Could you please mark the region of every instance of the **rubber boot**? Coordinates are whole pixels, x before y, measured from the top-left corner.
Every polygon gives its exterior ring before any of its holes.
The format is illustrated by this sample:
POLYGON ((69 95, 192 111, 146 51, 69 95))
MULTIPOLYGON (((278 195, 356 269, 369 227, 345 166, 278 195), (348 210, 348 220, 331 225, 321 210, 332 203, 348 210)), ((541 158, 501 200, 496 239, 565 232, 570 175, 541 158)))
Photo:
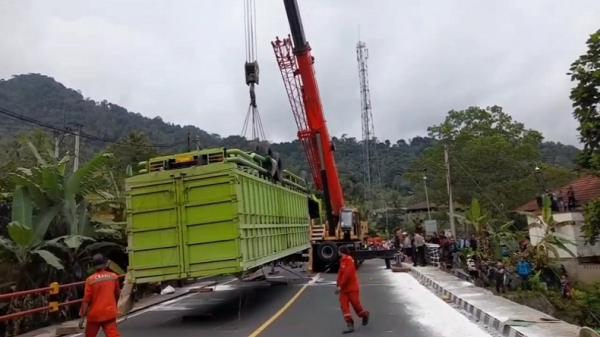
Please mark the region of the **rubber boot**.
POLYGON ((343 334, 347 334, 355 332, 354 331, 354 327, 353 323, 347 323, 347 327, 346 330, 343 331, 343 334))
POLYGON ((362 325, 364 326, 368 325, 369 321, 369 319, 370 313, 368 312, 367 311, 364 317, 362 317, 362 325))

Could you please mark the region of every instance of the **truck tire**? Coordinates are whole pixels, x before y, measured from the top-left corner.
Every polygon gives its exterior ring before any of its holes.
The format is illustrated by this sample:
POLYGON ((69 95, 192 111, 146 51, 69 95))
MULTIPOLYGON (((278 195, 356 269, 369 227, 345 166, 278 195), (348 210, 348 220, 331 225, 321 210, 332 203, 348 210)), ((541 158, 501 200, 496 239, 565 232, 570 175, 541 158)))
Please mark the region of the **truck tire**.
POLYGON ((322 242, 317 248, 317 255, 319 259, 323 262, 328 263, 336 262, 338 259, 338 248, 336 244, 332 242, 322 242))

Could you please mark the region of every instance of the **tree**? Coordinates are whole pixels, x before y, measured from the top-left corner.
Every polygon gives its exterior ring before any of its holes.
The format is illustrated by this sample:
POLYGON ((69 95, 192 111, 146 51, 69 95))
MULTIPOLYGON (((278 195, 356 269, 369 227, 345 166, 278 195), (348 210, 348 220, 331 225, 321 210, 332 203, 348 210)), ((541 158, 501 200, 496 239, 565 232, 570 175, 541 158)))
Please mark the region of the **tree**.
POLYGON ((135 171, 139 162, 144 161, 156 156, 157 152, 146 134, 138 131, 135 131, 130 133, 119 142, 110 146, 107 150, 107 152, 112 154, 112 158, 109 162, 108 168, 114 173, 117 181, 122 181, 127 175, 128 167, 131 167, 135 171))
MULTIPOLYGON (((580 124, 578 128, 580 139, 584 145, 584 149, 578 158, 578 163, 585 168, 600 169, 600 116, 599 112, 600 98, 600 29, 590 36, 586 43, 588 48, 587 52, 579 57, 571 66, 569 74, 576 85, 572 88, 570 97, 573 102, 574 109, 573 114, 580 124)), ((600 236, 600 200, 595 200, 586 205, 584 213, 586 224, 582 227, 586 243, 594 244, 600 236)))
POLYGON ((598 240, 600 236, 600 200, 594 200, 585 205, 584 213, 585 223, 582 227, 583 235, 585 240, 586 244, 594 245, 598 240))
POLYGON ((579 158, 579 163, 584 167, 600 169, 600 116, 599 112, 600 96, 600 29, 590 36, 586 43, 588 48, 586 54, 581 55, 576 61, 572 63, 569 74, 572 81, 576 83, 575 87, 571 91, 570 97, 573 102, 574 109, 573 114, 580 124, 578 128, 580 135, 580 139, 584 145, 584 149, 579 158))
MULTIPOLYGON (((453 192, 456 202, 465 205, 470 203, 472 198, 478 198, 484 207, 489 210, 494 217, 503 216, 524 202, 530 199, 544 187, 537 185, 534 175, 536 165, 541 165, 540 145, 542 141, 542 135, 537 131, 525 128, 523 124, 515 121, 497 105, 489 108, 470 107, 464 110, 449 112, 443 123, 430 127, 429 135, 438 141, 426 151, 424 155, 413 163, 409 177, 413 184, 415 191, 421 193, 423 182, 422 177, 425 173, 428 178, 428 188, 432 202, 447 203, 446 180, 446 169, 444 165, 444 146, 448 147, 453 192)), ((544 183, 550 187, 567 181, 573 177, 568 170, 547 166, 548 178, 544 183)))
POLYGON ((0 139, 0 191, 13 191, 15 187, 14 183, 10 177, 10 173, 15 171, 19 167, 30 167, 36 164, 38 161, 31 149, 31 144, 37 149, 39 149, 38 155, 43 157, 46 161, 51 161, 54 156, 50 137, 46 132, 39 130, 23 133, 16 137, 9 137, 0 139))

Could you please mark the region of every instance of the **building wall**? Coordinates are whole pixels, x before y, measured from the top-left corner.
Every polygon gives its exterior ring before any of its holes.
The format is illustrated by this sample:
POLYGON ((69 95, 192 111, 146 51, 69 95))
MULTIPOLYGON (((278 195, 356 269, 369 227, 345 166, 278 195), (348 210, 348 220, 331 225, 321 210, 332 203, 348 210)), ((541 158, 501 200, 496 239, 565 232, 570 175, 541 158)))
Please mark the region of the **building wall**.
MULTIPOLYGON (((578 257, 600 256, 600 244, 590 245, 586 245, 582 237, 583 215, 580 213, 560 213, 553 215, 554 221, 560 225, 556 226, 555 235, 569 242, 566 246, 578 257)), ((591 283, 600 281, 600 264, 590 263, 580 263, 577 258, 572 257, 569 253, 559 248, 560 262, 567 271, 571 279, 584 283, 591 283)), ((537 218, 532 216, 528 216, 529 231, 531 242, 534 246, 538 244, 544 236, 546 229, 546 224, 540 224, 537 218)))
POLYGON ((570 258, 568 259, 562 259, 560 262, 566 269, 570 279, 589 284, 600 281, 600 264, 586 263, 579 263, 577 259, 570 258))
MULTIPOLYGON (((555 235, 560 238, 566 241, 566 247, 578 257, 600 256, 600 244, 590 245, 586 244, 582 236, 583 216, 581 213, 561 213, 553 215, 555 221, 558 225, 555 229, 555 235)), ((538 218, 532 216, 528 216, 529 232, 531 242, 534 246, 538 244, 544 236, 546 231, 546 224, 539 224, 538 218)), ((559 258, 572 258, 572 256, 566 251, 559 249, 559 258)))

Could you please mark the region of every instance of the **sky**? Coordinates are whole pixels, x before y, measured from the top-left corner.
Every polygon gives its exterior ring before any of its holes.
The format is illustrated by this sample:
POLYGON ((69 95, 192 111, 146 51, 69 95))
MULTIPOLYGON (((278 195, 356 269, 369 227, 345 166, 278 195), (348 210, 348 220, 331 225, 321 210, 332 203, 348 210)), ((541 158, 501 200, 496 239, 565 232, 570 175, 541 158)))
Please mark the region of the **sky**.
MULTIPOLYGON (((324 108, 331 135, 361 138, 360 99, 356 46, 359 37, 369 48, 369 77, 375 133, 378 138, 393 141, 426 135, 427 126, 441 123, 449 110, 478 106, 500 105, 516 120, 543 133, 547 140, 579 145, 569 94, 572 84, 567 74, 570 64, 586 50, 585 42, 589 35, 600 28, 600 0, 507 0, 501 1, 455 0, 422 1, 412 0, 298 0, 307 39, 311 45, 324 108)), ((249 101, 243 66, 245 59, 243 0, 180 0, 176 1, 126 0, 81 1, 1 0, 0 8, 0 79, 23 73, 43 73, 95 100, 107 100, 151 118, 158 116, 171 123, 195 125, 209 132, 223 135, 240 134, 249 101)), ((276 36, 287 36, 289 29, 282 0, 257 0, 257 37, 260 84, 257 89, 257 102, 268 139, 272 141, 295 139, 296 129, 270 42, 276 36)))

